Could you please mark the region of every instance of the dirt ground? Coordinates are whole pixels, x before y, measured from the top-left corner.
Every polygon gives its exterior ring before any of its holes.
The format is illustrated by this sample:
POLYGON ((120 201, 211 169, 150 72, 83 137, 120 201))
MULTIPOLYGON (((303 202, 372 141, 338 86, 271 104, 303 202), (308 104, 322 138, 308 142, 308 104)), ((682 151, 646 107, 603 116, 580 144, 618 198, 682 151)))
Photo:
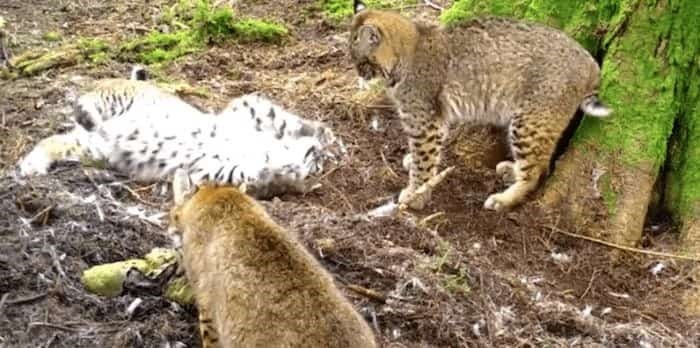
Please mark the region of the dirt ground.
MULTIPOLYGON (((425 211, 411 215, 370 219, 361 214, 382 204, 399 191, 408 176, 399 163, 407 148, 394 112, 383 105, 361 106, 350 99, 356 91, 356 78, 345 49, 345 26, 328 23, 314 0, 263 0, 237 3, 238 13, 277 19, 291 28, 293 37, 283 46, 228 43, 179 60, 163 69, 161 74, 210 90, 210 97, 188 98, 194 103, 214 110, 241 93, 261 91, 305 117, 327 122, 349 148, 349 159, 325 174, 321 188, 305 195, 286 195, 263 203, 278 222, 290 229, 333 274, 339 285, 374 328, 385 347, 700 347, 699 320, 683 316, 680 295, 693 286, 690 263, 632 253, 613 252, 610 248, 560 234, 559 229, 575 232, 575 227, 560 223, 555 212, 543 212, 530 203, 506 214, 483 210, 482 204, 488 194, 503 188, 492 169, 504 153, 494 131, 479 129, 461 135, 484 146, 466 162, 458 149, 447 149, 446 162, 458 167, 433 195, 432 201, 425 211)), ((113 299, 89 294, 80 283, 81 272, 89 266, 143 256, 152 248, 170 246, 163 227, 156 218, 169 207, 169 193, 160 186, 134 182, 108 171, 66 165, 55 168, 51 175, 23 181, 13 177, 14 165, 39 139, 65 129, 69 108, 67 96, 89 79, 126 75, 131 65, 120 61, 96 66, 82 64, 0 83, 0 347, 199 347, 195 307, 182 307, 153 292, 130 290, 113 299), (142 301, 135 311, 126 311, 136 298, 142 301)), ((164 1, 121 1, 3 0, 0 15, 5 17, 14 55, 31 48, 58 46, 41 38, 47 31, 59 32, 65 40, 89 36, 115 40, 135 35, 153 27, 164 1)), ((642 247, 672 252, 677 235, 668 224, 650 218, 642 247)), ((408 12, 434 18, 439 12, 419 5, 408 12)))

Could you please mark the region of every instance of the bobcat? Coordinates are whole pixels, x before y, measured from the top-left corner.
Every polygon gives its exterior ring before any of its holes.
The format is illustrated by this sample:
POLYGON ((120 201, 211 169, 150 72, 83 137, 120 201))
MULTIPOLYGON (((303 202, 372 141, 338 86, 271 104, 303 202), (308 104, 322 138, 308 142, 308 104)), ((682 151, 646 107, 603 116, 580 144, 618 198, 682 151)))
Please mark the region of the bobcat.
MULTIPOLYGON (((484 203, 485 208, 499 211, 511 208, 525 200, 527 195, 535 190, 541 178, 545 176, 557 142, 578 108, 594 117, 607 117, 612 111, 597 98, 600 70, 595 60, 583 47, 560 31, 540 25, 509 19, 492 17, 472 20, 451 27, 442 27, 414 22, 395 12, 369 9, 360 1, 354 0, 355 13, 350 30, 349 48, 351 59, 361 79, 367 80, 377 77, 384 79, 389 97, 394 101, 405 132, 409 138, 409 153, 403 160, 409 171, 409 182, 398 197, 401 203, 425 181, 436 174, 441 160, 441 144, 445 135, 445 123, 459 121, 470 121, 507 127, 509 144, 514 161, 502 161, 495 169, 510 185, 505 191, 491 194, 484 203)), ((421 210, 430 198, 430 191, 410 203, 411 208, 421 210)))
POLYGON ((180 240, 182 248, 181 263, 194 293, 200 316, 200 332, 204 347, 351 347, 355 348, 376 347, 374 334, 365 321, 334 285, 333 280, 311 254, 285 230, 274 222, 259 204, 234 186, 207 186, 193 187, 186 171, 177 170, 173 179, 174 206, 171 210, 170 230, 176 240, 180 240))
POLYGON ((19 163, 20 174, 24 176, 47 173, 52 164, 59 161, 106 161, 108 165, 139 180, 149 181, 169 178, 176 168, 187 168, 197 182, 210 181, 225 184, 248 184, 249 193, 259 198, 265 198, 288 191, 305 191, 310 184, 307 178, 321 171, 325 160, 333 156, 326 148, 336 140, 331 131, 321 123, 305 120, 285 110, 268 99, 255 93, 235 98, 219 115, 206 113, 149 82, 145 69, 133 69, 130 79, 106 79, 97 81, 89 92, 82 94, 75 103, 75 128, 67 133, 54 135, 40 141, 19 163))

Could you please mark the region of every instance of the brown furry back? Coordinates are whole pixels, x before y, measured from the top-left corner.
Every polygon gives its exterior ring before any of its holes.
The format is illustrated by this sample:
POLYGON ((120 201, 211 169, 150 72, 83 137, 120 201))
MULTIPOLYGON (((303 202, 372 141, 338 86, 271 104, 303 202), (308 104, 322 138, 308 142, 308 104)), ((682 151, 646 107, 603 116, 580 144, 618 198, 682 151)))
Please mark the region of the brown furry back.
POLYGON ((205 345, 224 347, 376 347, 372 330, 335 286, 331 277, 305 248, 271 219, 261 206, 247 195, 232 187, 202 187, 195 195, 171 212, 175 227, 183 233, 183 263, 189 280, 194 288, 202 326, 202 334, 205 345))

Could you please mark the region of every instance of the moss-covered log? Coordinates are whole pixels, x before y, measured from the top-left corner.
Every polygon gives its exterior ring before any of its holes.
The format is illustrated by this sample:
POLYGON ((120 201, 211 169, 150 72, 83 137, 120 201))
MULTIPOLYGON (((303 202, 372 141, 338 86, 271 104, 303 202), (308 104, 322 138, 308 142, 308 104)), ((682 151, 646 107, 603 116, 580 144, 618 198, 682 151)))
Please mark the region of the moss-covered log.
POLYGON ((443 13, 440 19, 447 24, 486 14, 522 18, 561 28, 576 39, 602 62, 602 99, 614 108, 614 115, 604 120, 584 117, 569 144, 568 151, 559 160, 543 191, 541 202, 564 213, 569 213, 579 225, 589 227, 588 231, 599 231, 603 238, 622 244, 634 244, 639 241, 653 189, 662 168, 670 168, 666 184, 665 204, 684 227, 685 240, 698 242, 697 223, 698 189, 698 143, 697 73, 700 50, 697 29, 700 16, 700 2, 692 0, 667 1, 611 0, 523 0, 517 1, 495 0, 461 0, 443 13), (674 144, 669 152, 669 143, 674 144), (666 154, 671 153, 669 162, 666 154))
POLYGON ((160 290, 166 298, 186 306, 194 303, 194 296, 184 276, 172 277, 165 275, 165 270, 176 262, 176 250, 156 248, 140 259, 133 259, 94 266, 84 271, 81 277, 81 281, 87 290, 96 294, 108 297, 113 297, 121 295, 127 285, 129 271, 133 269, 145 276, 147 282, 158 283, 158 278, 166 276, 160 290))

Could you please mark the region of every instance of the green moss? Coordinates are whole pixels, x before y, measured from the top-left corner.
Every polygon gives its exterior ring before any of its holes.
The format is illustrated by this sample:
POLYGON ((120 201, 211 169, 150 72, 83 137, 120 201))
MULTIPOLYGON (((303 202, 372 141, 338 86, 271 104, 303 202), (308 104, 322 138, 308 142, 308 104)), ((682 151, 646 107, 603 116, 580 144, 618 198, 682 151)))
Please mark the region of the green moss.
POLYGON ((457 270, 457 274, 446 274, 440 278, 440 283, 441 287, 447 291, 454 294, 459 294, 465 296, 469 294, 471 290, 468 282, 467 273, 464 268, 460 268, 457 270))
POLYGON ((288 29, 281 24, 254 19, 243 19, 233 24, 234 31, 238 40, 244 42, 263 42, 278 43, 282 41, 289 33, 288 29))
POLYGON ((142 37, 137 38, 127 42, 121 46, 121 51, 123 56, 130 57, 140 62, 148 64, 171 61, 190 53, 196 52, 203 47, 202 43, 198 41, 190 31, 182 30, 172 33, 168 33, 152 32, 142 37))
POLYGON ((544 24, 561 29, 570 35, 595 55, 599 54, 604 38, 604 33, 614 31, 625 17, 622 9, 632 8, 632 4, 639 0, 614 0, 592 1, 566 0, 551 1, 535 0, 493 0, 489 1, 469 0, 456 0, 453 5, 442 13, 440 17, 441 22, 449 27, 473 18, 488 15, 518 18, 544 24))
POLYGON ((144 273, 148 268, 148 263, 143 260, 129 260, 127 261, 119 262, 95 266, 84 271, 81 278, 81 281, 88 291, 103 296, 112 297, 120 295, 123 290, 123 286, 126 274, 130 268, 135 268, 144 273))
POLYGON ((164 297, 183 305, 195 304, 194 293, 188 283, 186 277, 179 277, 168 283, 168 285, 164 292, 164 297))
POLYGON ((438 242, 438 256, 434 256, 427 259, 428 262, 424 264, 421 268, 425 267, 436 277, 441 288, 448 292, 455 294, 467 295, 471 291, 468 282, 467 270, 458 264, 459 258, 454 257, 460 253, 455 252, 454 248, 449 242, 443 241, 438 242))
POLYGON ((105 41, 100 39, 92 38, 82 38, 78 40, 77 45, 82 53, 83 57, 89 61, 94 64, 103 64, 107 62, 111 57, 110 49, 109 44, 105 41))
POLYGON ((80 49, 87 54, 89 54, 108 51, 110 45, 105 41, 100 39, 94 38, 82 38, 77 40, 77 44, 80 49))
POLYGON ((59 33, 54 31, 50 31, 45 33, 44 32, 43 38, 45 41, 52 42, 56 42, 61 40, 62 39, 62 35, 59 33))
POLYGON ((697 29, 700 24, 700 2, 687 0, 681 3, 682 8, 675 14, 672 28, 673 34, 669 43, 669 52, 671 63, 678 66, 679 74, 678 82, 675 87, 676 96, 679 101, 680 115, 677 120, 672 141, 668 153, 665 199, 665 205, 672 213, 678 222, 682 223, 689 219, 700 217, 700 82, 700 33, 697 29))
POLYGON ((680 72, 673 69, 657 56, 657 47, 668 33, 671 21, 671 11, 658 11, 647 8, 639 8, 631 19, 624 35, 610 45, 602 70, 602 83, 601 98, 614 109, 614 114, 608 119, 602 120, 585 117, 573 141, 604 149, 607 153, 620 152, 624 154, 621 159, 624 163, 631 165, 644 161, 650 161, 657 169, 665 158, 667 141, 671 133, 674 118, 678 112, 678 104, 673 89, 680 72))
POLYGON ((212 8, 207 1, 199 1, 194 11, 194 16, 190 23, 197 37, 201 40, 209 42, 220 42, 228 38, 233 37, 236 32, 234 26, 235 22, 233 10, 230 8, 212 8))
MULTIPOLYGON (((278 43, 289 34, 288 30, 283 24, 267 20, 248 18, 241 18, 236 16, 231 8, 215 8, 206 0, 200 0, 195 2, 191 18, 187 22, 192 29, 193 33, 199 40, 207 42, 221 42, 229 39, 233 39, 245 42, 252 42, 257 41, 278 43)), ((189 17, 189 14, 180 14, 186 21, 189 17)))
MULTIPOLYGON (((333 21, 338 22, 345 20, 352 16, 353 12, 353 1, 345 0, 321 0, 320 5, 326 17, 333 21)), ((416 3, 416 0, 366 0, 365 3, 369 8, 382 9, 393 9, 402 8, 416 3)))
POLYGON ((164 266, 175 261, 175 251, 170 249, 155 248, 142 259, 135 259, 94 266, 84 271, 81 277, 82 284, 91 292, 104 296, 111 297, 121 295, 125 279, 128 271, 133 268, 138 270, 148 276, 154 277, 158 275, 164 266))
POLYGON ((210 43, 219 43, 229 40, 237 40, 241 42, 253 42, 257 41, 275 43, 281 42, 290 33, 284 25, 275 22, 257 19, 238 18, 230 8, 213 8, 209 1, 202 0, 194 1, 181 0, 171 8, 165 11, 162 21, 181 29, 170 33, 152 32, 145 36, 136 38, 122 45, 121 50, 122 56, 129 60, 134 60, 148 64, 168 62, 203 49, 210 43))

